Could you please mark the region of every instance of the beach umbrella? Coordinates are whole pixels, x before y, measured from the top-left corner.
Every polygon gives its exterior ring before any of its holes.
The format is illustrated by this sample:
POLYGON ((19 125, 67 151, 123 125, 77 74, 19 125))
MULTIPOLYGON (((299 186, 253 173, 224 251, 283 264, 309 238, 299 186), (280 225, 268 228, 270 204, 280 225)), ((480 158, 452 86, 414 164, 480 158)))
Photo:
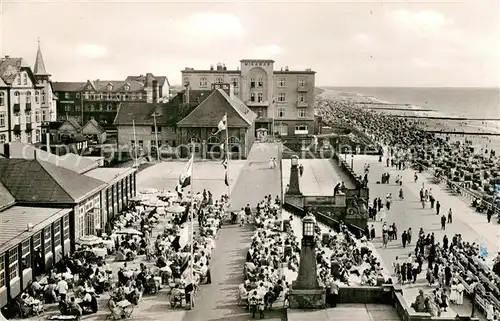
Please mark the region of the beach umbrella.
POLYGON ((177 193, 168 191, 169 192, 163 192, 158 195, 160 197, 168 197, 166 198, 172 197, 176 197, 178 196, 177 193))
POLYGON ((185 207, 180 205, 174 205, 172 206, 167 208, 166 211, 172 213, 183 213, 185 211, 185 207))
POLYGON ((141 194, 157 194, 158 192, 158 190, 153 188, 145 188, 147 189, 143 189, 138 192, 141 194))
POLYGON ((118 234, 122 234, 137 235, 141 236, 143 233, 133 228, 126 228, 116 232, 114 233, 118 234))
POLYGON ((85 245, 92 246, 100 244, 103 242, 103 239, 94 235, 85 235, 87 236, 82 236, 77 243, 81 245, 85 245))

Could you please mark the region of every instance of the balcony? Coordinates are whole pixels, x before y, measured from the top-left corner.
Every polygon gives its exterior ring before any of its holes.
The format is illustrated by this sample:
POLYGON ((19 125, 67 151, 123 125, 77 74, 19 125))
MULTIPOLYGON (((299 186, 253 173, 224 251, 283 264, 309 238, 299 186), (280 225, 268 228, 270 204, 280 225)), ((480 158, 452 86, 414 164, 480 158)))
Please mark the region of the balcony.
POLYGON ((25 111, 31 111, 31 103, 26 103, 25 106, 25 111))
POLYGON ((297 88, 297 91, 300 92, 308 92, 308 86, 306 85, 300 86, 300 84, 297 88))
POLYGON ((255 107, 265 107, 269 106, 269 102, 268 101, 264 101, 258 102, 260 101, 254 101, 248 100, 247 102, 246 100, 246 105, 250 107, 250 106, 255 107))
POLYGON ((306 101, 297 101, 297 108, 307 108, 308 106, 308 102, 306 101))
POLYGON ((26 123, 26 127, 25 131, 27 132, 31 132, 33 130, 32 125, 31 123, 26 123))
POLYGON ((18 103, 14 103, 13 108, 13 112, 16 113, 20 113, 20 104, 18 103))
POLYGON ((21 126, 19 124, 15 124, 17 125, 14 125, 13 132, 16 134, 20 134, 21 132, 21 126))

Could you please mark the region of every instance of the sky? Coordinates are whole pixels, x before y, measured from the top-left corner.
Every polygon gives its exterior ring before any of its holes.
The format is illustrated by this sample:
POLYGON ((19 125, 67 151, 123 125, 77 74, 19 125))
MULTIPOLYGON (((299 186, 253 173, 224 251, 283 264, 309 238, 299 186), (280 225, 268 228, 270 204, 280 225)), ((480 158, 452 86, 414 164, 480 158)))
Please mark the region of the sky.
POLYGON ((235 1, 225 2, 199 1, 195 2, 143 1, 18 1, 0 0, 0 56, 24 57, 29 64, 34 63, 39 38, 47 70, 52 76, 52 81, 85 81, 89 79, 122 80, 129 75, 152 74, 167 76, 172 85, 181 83, 181 70, 187 67, 206 69, 218 62, 225 63, 229 69, 236 69, 240 59, 274 59, 276 69, 286 66, 294 70, 312 69, 316 71, 316 86, 323 86, 491 87, 500 87, 500 0, 487 1, 451 2, 444 0, 428 2, 401 1, 397 2, 351 1, 307 2, 281 1, 235 1))

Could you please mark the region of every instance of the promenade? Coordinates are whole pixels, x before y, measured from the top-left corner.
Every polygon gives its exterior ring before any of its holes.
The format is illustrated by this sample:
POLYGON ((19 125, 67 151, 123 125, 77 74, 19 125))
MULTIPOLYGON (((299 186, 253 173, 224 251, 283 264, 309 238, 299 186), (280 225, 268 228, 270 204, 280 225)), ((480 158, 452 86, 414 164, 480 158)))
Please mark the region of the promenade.
MULTIPOLYGON (((499 250, 498 234, 499 228, 497 222, 488 224, 485 216, 476 212, 467 204, 457 197, 450 194, 440 186, 430 183, 425 173, 419 174, 418 182, 414 183, 414 171, 410 169, 398 171, 394 168, 385 167, 385 162, 379 163, 377 156, 356 155, 354 159, 354 171, 359 174, 363 174, 365 162, 370 164, 369 182, 370 194, 370 201, 379 196, 383 201, 388 193, 392 193, 394 201, 390 211, 387 211, 385 221, 389 224, 395 223, 398 230, 398 240, 391 241, 386 249, 382 248, 381 231, 382 222, 369 223, 375 225, 377 237, 373 242, 387 270, 392 274, 392 264, 397 256, 401 258, 407 258, 409 253, 413 253, 416 239, 420 228, 424 229, 425 233, 434 232, 437 242, 441 243, 445 233, 451 241, 453 234, 461 234, 465 241, 474 242, 485 245, 490 253, 488 261, 491 261, 499 250), (439 217, 434 209, 430 209, 429 203, 423 210, 419 198, 419 192, 423 182, 426 189, 431 189, 434 196, 441 204, 441 212, 439 217), (441 230, 440 216, 448 213, 448 208, 452 208, 453 216, 453 224, 446 224, 446 231, 441 230), (412 227, 412 245, 402 248, 401 237, 402 232, 412 227), (391 184, 375 184, 380 180, 383 172, 389 173, 391 178, 391 184), (396 185, 394 181, 398 174, 403 176, 403 186, 396 185), (405 199, 401 201, 398 197, 400 187, 402 187, 405 199)), ((420 288, 430 292, 433 288, 428 287, 423 271, 414 285, 405 285, 403 293, 408 303, 413 302, 420 288)), ((470 304, 465 304, 461 307, 454 305, 448 311, 446 315, 454 316, 458 313, 470 313, 470 304)))
MULTIPOLYGON (((253 233, 253 227, 249 226, 240 227, 236 225, 223 225, 216 240, 216 248, 213 252, 211 262, 212 284, 200 286, 194 309, 185 314, 183 321, 207 321, 211 320, 238 321, 245 321, 252 320, 250 313, 243 306, 238 306, 237 301, 238 286, 243 282, 243 272, 246 253, 250 246, 253 233)), ((279 161, 274 169, 269 168, 269 159, 274 156, 278 160, 279 145, 271 144, 255 143, 246 161, 241 161, 240 172, 232 185, 231 198, 232 207, 239 209, 249 203, 253 207, 269 193, 274 197, 281 194, 279 161)), ((285 320, 284 310, 266 312, 265 319, 274 321, 285 320)), ((205 177, 213 177, 214 174, 208 166, 205 170, 205 177)), ((229 168, 233 167, 230 160, 229 168)))

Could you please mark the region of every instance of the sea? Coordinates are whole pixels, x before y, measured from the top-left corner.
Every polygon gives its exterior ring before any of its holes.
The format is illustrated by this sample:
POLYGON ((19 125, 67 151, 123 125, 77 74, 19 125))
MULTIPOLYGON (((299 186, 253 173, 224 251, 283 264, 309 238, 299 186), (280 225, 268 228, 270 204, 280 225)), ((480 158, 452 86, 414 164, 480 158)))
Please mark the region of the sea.
POLYGON ((385 101, 398 104, 410 104, 421 108, 434 110, 444 115, 457 117, 476 118, 500 119, 500 88, 465 88, 445 87, 441 88, 437 87, 430 88, 420 87, 320 87, 325 89, 329 89, 342 92, 357 93, 366 96, 373 97, 385 101))

